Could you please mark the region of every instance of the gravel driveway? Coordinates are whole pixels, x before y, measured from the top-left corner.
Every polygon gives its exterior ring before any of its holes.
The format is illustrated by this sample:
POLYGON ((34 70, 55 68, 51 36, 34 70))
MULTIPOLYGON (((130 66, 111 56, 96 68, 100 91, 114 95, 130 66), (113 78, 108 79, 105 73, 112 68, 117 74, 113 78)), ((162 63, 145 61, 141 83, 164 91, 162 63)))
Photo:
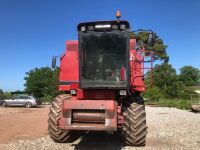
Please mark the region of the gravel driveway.
POLYGON ((4 149, 13 150, 19 149, 20 150, 28 150, 41 149, 45 150, 64 149, 80 149, 87 150, 94 149, 98 150, 101 149, 116 150, 120 149, 127 150, 141 149, 141 150, 145 149, 149 150, 156 149, 183 149, 187 150, 189 149, 200 150, 200 113, 193 113, 188 111, 172 108, 150 107, 146 107, 147 113, 148 134, 147 139, 147 143, 145 147, 137 148, 139 147, 133 147, 123 146, 120 140, 120 138, 115 135, 110 135, 105 133, 89 132, 82 134, 83 135, 72 143, 60 144, 55 143, 47 136, 42 137, 34 140, 21 140, 5 145, 4 149))

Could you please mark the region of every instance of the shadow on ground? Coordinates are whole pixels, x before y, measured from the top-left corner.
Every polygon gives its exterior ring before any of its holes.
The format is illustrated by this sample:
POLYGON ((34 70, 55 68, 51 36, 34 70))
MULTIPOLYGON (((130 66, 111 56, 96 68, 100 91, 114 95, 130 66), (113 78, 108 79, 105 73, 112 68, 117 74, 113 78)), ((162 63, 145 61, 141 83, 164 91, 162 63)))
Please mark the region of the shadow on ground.
POLYGON ((73 146, 75 150, 91 150, 89 149, 96 150, 121 150, 122 146, 123 147, 121 139, 117 134, 118 133, 109 134, 106 132, 91 132, 91 131, 89 132, 79 133, 79 138, 78 142, 75 142, 71 144, 72 148, 73 146))

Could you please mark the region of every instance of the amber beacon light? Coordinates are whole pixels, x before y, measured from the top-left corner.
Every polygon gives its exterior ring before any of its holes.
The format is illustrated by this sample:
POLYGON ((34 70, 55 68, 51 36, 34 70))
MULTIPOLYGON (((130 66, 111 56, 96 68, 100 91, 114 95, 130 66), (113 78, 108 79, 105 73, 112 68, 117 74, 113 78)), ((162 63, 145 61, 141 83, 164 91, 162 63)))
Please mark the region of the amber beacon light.
POLYGON ((121 16, 119 9, 116 13, 116 17, 118 20, 121 16))

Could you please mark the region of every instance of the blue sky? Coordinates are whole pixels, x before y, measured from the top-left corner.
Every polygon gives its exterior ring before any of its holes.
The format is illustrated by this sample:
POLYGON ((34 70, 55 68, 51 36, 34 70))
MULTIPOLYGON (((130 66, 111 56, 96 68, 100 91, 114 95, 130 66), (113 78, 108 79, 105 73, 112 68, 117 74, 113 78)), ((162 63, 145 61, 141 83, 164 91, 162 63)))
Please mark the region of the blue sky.
POLYGON ((5 91, 18 90, 23 90, 25 72, 36 67, 50 66, 52 55, 61 55, 64 51, 66 40, 77 39, 76 27, 79 22, 101 20, 110 20, 115 19, 115 11, 120 9, 123 20, 127 20, 131 23, 132 30, 141 29, 152 29, 163 39, 166 45, 168 45, 167 51, 170 58, 170 62, 177 71, 184 65, 191 65, 200 69, 200 0, 168 0, 164 1, 158 0, 0 0, 0 84, 0 88, 5 91))

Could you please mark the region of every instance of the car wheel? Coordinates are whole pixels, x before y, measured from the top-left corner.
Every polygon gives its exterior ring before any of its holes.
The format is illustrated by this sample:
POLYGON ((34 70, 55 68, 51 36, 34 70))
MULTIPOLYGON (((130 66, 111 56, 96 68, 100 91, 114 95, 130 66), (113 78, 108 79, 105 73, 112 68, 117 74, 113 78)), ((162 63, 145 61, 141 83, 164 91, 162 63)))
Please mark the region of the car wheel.
POLYGON ((2 104, 2 107, 6 107, 7 105, 7 103, 6 102, 2 102, 1 106, 2 104))
POLYGON ((26 108, 28 108, 32 107, 32 104, 29 102, 28 101, 25 105, 26 108))

